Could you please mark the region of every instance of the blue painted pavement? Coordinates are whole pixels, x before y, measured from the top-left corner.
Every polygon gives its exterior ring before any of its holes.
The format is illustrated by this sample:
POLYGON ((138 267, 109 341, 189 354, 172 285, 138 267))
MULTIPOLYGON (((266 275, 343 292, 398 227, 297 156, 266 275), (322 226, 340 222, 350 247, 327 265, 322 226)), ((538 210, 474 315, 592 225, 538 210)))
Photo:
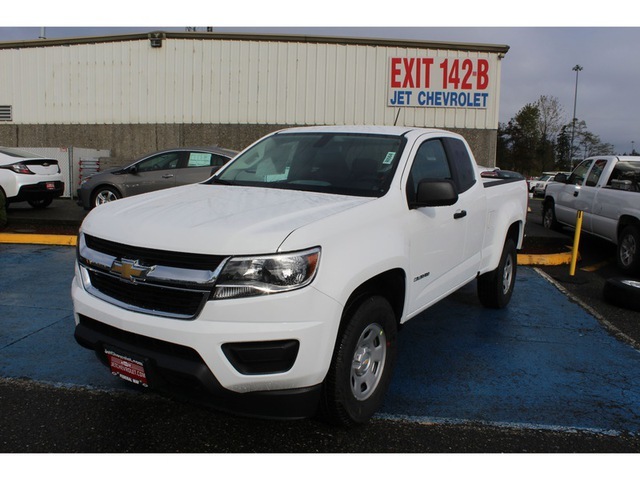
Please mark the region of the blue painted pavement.
MULTIPOLYGON (((582 429, 640 434, 640 352, 612 337, 595 319, 530 268, 520 267, 513 299, 505 310, 484 310, 477 301, 473 283, 406 324, 399 335, 399 357, 391 387, 379 417, 440 422, 482 422, 539 428, 582 429)), ((111 376, 91 352, 77 345, 73 337, 74 326, 70 294, 75 250, 70 247, 23 245, 0 245, 0 377, 26 378, 64 386, 79 386, 108 390, 131 390, 128 384, 111 376)))

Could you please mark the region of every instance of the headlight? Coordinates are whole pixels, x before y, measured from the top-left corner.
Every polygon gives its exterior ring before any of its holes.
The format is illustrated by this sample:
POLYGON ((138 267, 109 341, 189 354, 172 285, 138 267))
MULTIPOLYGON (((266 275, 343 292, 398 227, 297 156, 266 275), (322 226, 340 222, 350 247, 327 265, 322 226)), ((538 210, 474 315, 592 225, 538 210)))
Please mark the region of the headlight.
POLYGON ((223 269, 216 283, 216 288, 213 294, 213 299, 224 299, 265 295, 289 291, 301 288, 311 283, 316 273, 320 256, 320 247, 304 251, 257 257, 235 257, 229 260, 223 269))
POLYGON ((93 176, 95 174, 90 174, 82 179, 80 183, 81 186, 88 182, 93 176))

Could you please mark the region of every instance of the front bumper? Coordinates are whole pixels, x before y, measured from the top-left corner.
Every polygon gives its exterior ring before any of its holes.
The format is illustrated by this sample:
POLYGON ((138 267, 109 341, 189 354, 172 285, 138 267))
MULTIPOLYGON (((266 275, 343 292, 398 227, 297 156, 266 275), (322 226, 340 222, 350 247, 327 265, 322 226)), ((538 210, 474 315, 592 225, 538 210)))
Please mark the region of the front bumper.
POLYGON ((86 210, 91 210, 91 190, 81 187, 77 189, 77 204, 82 207, 86 210))
POLYGON ((95 350, 98 357, 105 363, 105 345, 144 360, 149 372, 149 386, 163 390, 181 390, 225 410, 251 415, 294 418, 307 417, 315 413, 320 396, 321 386, 331 361, 342 308, 338 303, 310 286, 296 291, 269 296, 245 299, 210 301, 195 320, 181 320, 154 316, 122 309, 90 295, 83 289, 78 280, 74 280, 72 288, 76 325, 75 338, 82 346, 95 350), (240 358, 229 353, 234 347, 250 345, 249 352, 240 350, 240 358))

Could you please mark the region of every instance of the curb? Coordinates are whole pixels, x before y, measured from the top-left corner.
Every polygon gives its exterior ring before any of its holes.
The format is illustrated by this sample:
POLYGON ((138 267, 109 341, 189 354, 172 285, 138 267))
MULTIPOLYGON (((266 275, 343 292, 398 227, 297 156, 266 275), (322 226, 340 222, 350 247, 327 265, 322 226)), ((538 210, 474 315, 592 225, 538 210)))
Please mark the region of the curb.
MULTIPOLYGON (((71 235, 24 234, 9 233, 0 233, 0 243, 11 244, 39 244, 46 245, 77 246, 77 236, 71 235)), ((571 252, 548 254, 517 254, 517 264, 524 266, 553 266, 557 265, 570 264, 572 256, 571 252)))
POLYGON ((517 264, 527 266, 553 266, 567 264, 571 264, 572 252, 564 252, 566 253, 546 254, 517 254, 517 264))
POLYGON ((77 246, 77 236, 73 235, 58 235, 36 234, 24 234, 4 233, 0 233, 0 243, 15 244, 35 244, 50 245, 73 246, 77 246))

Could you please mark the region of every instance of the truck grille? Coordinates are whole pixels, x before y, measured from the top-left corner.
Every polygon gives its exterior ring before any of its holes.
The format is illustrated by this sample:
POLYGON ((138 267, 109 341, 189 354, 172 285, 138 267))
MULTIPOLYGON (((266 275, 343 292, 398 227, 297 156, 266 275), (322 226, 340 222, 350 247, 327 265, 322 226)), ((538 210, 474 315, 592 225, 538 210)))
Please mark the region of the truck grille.
POLYGON ((91 294, 103 300, 123 308, 138 312, 187 320, 195 318, 200 312, 211 295, 219 273, 226 262, 226 257, 219 256, 157 250, 125 245, 82 234, 78 246, 78 260, 85 288, 91 294))
POLYGON ((91 285, 103 294, 124 304, 136 307, 144 311, 158 311, 170 314, 189 317, 191 318, 198 314, 200 310, 210 295, 210 291, 185 290, 164 287, 156 285, 124 282, 118 278, 96 271, 89 271, 91 285))

